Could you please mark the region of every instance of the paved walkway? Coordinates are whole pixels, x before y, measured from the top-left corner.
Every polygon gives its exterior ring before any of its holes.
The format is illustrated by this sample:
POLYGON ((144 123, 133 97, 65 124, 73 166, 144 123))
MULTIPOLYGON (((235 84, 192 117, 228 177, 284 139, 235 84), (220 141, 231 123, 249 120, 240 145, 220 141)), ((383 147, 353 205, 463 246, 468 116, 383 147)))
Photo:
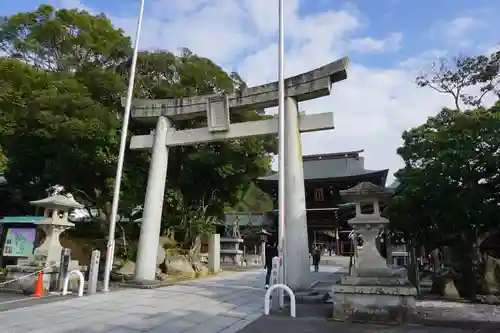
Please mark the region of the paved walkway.
POLYGON ((331 322, 327 321, 323 318, 292 318, 273 316, 263 316, 248 325, 237 333, 278 333, 282 332, 291 333, 469 333, 473 332, 482 333, 498 333, 500 329, 468 329, 437 327, 414 326, 408 325, 388 325, 366 324, 351 323, 331 322))
POLYGON ((235 333, 263 315, 263 298, 264 294, 263 283, 264 274, 262 269, 242 272, 227 272, 215 277, 180 283, 173 286, 150 290, 130 289, 88 297, 74 298, 63 301, 8 311, 0 313, 0 330, 11 333, 95 333, 101 332, 114 333, 135 333, 139 332, 158 333, 235 333))

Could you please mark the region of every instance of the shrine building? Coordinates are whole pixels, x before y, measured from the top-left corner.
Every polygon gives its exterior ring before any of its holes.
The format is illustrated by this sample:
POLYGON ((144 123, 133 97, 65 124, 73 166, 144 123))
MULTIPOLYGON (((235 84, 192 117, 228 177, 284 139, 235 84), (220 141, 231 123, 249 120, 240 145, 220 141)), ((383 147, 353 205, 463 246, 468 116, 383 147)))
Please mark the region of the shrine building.
MULTIPOLYGON (((337 238, 342 239, 342 231, 350 230, 347 224, 347 219, 351 217, 351 210, 349 204, 342 201, 339 192, 355 186, 361 182, 368 182, 385 188, 388 173, 389 169, 379 170, 369 170, 364 168, 364 157, 360 156, 363 150, 355 151, 303 156, 303 163, 306 197, 307 220, 309 240, 309 244, 325 244, 337 238)), ((257 186, 274 198, 275 206, 274 217, 277 224, 277 215, 278 173, 257 179, 257 186)))

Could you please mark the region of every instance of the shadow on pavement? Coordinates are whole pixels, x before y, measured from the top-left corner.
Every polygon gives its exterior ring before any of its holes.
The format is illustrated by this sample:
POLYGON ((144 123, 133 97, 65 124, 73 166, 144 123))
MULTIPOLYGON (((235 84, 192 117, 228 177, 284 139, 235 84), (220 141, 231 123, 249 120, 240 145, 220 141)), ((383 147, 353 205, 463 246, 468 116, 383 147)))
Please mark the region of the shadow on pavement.
POLYGON ((339 332, 346 333, 459 333, 472 332, 487 333, 500 332, 495 329, 485 330, 476 330, 452 328, 434 327, 416 326, 400 325, 402 326, 388 325, 367 324, 357 323, 345 323, 328 321, 324 318, 312 317, 303 317, 293 318, 281 316, 263 316, 248 325, 237 332, 239 333, 275 333, 279 332, 296 333, 308 333, 306 332, 323 333, 339 332))

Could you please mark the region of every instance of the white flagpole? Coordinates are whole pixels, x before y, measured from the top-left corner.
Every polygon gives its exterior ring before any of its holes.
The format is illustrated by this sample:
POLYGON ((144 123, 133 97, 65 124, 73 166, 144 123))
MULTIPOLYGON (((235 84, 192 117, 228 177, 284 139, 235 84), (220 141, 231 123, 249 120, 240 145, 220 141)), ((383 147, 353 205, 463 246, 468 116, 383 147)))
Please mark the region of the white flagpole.
MULTIPOLYGON (((285 173, 285 124, 284 105, 285 101, 284 86, 284 19, 283 0, 279 0, 279 46, 278 69, 278 115, 279 119, 278 136, 279 149, 278 152, 278 173, 279 178, 278 183, 278 198, 279 202, 278 207, 279 216, 278 227, 278 244, 279 254, 282 261, 280 279, 279 284, 285 284, 286 279, 285 272, 286 256, 285 229, 285 222, 286 218, 285 213, 286 200, 285 173)), ((283 290, 279 288, 279 302, 281 307, 283 307, 283 290)))
POLYGON ((140 0, 140 10, 137 23, 136 31, 136 35, 129 77, 128 88, 126 99, 126 103, 124 112, 119 151, 112 205, 112 209, 111 213, 107 248, 103 286, 103 291, 105 292, 109 291, 109 287, 110 275, 113 263, 115 244, 115 233, 118 211, 121 184, 127 135, 134 85, 140 35, 144 10, 144 6, 145 0, 140 0))

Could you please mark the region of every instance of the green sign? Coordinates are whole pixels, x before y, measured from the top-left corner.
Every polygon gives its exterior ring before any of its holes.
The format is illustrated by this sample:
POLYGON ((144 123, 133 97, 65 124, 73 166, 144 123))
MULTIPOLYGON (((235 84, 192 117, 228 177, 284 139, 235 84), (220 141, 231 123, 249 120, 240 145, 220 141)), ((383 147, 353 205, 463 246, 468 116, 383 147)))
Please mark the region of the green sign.
POLYGON ((18 257, 30 257, 33 253, 36 230, 35 228, 9 228, 6 235, 3 252, 3 256, 18 257))

